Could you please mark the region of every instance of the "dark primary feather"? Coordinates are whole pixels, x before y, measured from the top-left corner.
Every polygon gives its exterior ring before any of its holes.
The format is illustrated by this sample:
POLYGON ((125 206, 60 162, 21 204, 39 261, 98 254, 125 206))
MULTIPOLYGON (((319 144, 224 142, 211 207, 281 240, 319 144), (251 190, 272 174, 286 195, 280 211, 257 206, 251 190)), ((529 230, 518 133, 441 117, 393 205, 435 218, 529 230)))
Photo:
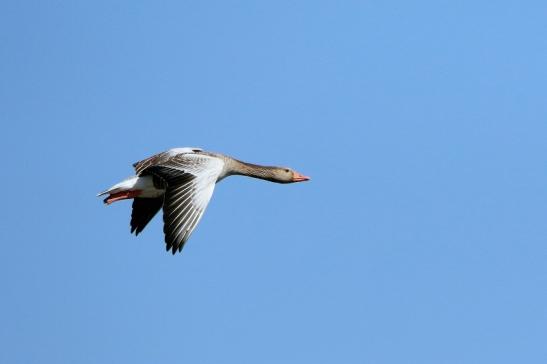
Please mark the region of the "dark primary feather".
POLYGON ((132 206, 132 212, 130 226, 131 224, 131 233, 135 232, 135 235, 138 235, 146 226, 162 207, 163 203, 163 197, 155 198, 134 198, 132 206))

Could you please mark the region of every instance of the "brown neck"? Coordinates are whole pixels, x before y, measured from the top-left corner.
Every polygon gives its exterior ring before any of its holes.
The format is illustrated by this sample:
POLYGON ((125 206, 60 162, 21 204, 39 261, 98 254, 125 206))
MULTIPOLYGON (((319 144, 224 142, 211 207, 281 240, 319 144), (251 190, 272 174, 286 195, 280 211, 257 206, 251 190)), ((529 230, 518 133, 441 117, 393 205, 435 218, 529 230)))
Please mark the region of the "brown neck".
POLYGON ((243 162, 232 158, 231 169, 231 175, 242 175, 274 182, 280 182, 276 176, 275 172, 279 167, 268 166, 264 166, 243 162))

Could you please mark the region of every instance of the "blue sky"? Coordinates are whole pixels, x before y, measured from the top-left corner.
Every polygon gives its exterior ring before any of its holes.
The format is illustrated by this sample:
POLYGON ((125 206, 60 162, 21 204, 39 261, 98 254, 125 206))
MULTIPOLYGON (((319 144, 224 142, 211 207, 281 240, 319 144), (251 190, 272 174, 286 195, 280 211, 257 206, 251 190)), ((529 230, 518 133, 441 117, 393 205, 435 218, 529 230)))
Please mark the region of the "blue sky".
POLYGON ((0 362, 11 363, 484 363, 547 362, 547 194, 546 190, 547 76, 547 4, 543 1, 384 1, 218 2, 4 1, 0 6, 0 101, 3 207, 0 213, 1 242, 0 362), (178 146, 195 146, 222 152, 253 163, 287 165, 313 178, 309 183, 282 185, 234 177, 219 183, 206 214, 181 255, 166 254, 159 217, 137 238, 129 234, 130 202, 121 202, 106 208, 94 194, 132 173, 131 163, 161 151, 178 146))

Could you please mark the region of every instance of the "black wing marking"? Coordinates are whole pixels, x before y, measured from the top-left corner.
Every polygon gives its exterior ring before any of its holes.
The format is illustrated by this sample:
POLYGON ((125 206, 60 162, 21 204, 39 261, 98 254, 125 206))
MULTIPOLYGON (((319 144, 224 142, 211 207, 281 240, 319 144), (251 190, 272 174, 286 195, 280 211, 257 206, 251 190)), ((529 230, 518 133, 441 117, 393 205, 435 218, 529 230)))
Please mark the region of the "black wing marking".
POLYGON ((133 199, 131 220, 130 224, 131 228, 131 233, 135 232, 135 235, 138 235, 146 226, 157 213, 161 208, 163 204, 163 197, 155 198, 140 198, 138 197, 133 199))

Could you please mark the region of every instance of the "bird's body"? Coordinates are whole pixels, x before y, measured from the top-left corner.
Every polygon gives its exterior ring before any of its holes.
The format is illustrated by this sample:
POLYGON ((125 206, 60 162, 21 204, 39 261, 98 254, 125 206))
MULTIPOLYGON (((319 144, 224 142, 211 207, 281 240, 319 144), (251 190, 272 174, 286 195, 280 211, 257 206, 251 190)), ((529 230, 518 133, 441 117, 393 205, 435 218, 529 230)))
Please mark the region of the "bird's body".
POLYGON ((126 199, 133 199, 131 222, 131 233, 139 234, 159 210, 163 208, 164 229, 166 248, 174 253, 181 250, 203 215, 212 195, 216 183, 231 175, 241 175, 268 180, 273 182, 286 183, 305 181, 310 179, 288 168, 261 166, 243 162, 219 153, 206 152, 198 148, 175 148, 150 157, 134 164, 136 175, 124 180, 98 195, 109 195, 103 200, 107 204, 126 199))

